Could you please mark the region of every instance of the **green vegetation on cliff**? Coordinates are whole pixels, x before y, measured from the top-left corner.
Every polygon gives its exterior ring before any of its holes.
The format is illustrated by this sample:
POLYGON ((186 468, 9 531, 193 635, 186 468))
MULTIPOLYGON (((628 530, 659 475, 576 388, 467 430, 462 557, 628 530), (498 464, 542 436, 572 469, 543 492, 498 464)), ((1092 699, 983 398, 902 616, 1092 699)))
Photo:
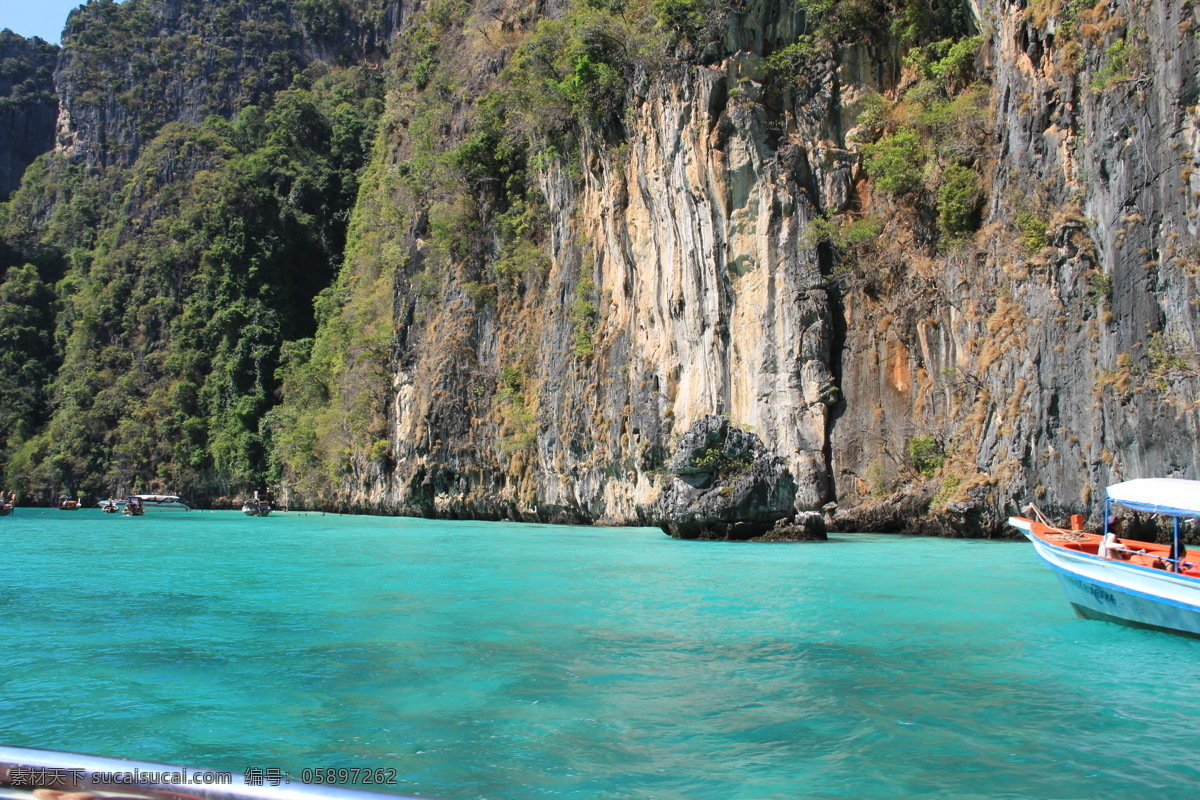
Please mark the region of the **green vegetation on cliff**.
POLYGON ((36 38, 27 40, 7 29, 0 30, 0 109, 42 101, 55 101, 52 77, 59 48, 36 38))
POLYGON ((4 201, 19 184, 23 172, 33 160, 53 147, 58 108, 53 79, 59 48, 38 38, 26 39, 6 29, 0 31, 0 201, 4 201))
MULTIPOLYGON (((312 299, 332 281, 345 246, 345 232, 375 131, 382 91, 378 75, 369 68, 333 68, 315 62, 301 71, 285 70, 290 87, 271 95, 256 93, 259 105, 242 104, 231 120, 212 115, 199 124, 168 122, 137 150, 112 150, 114 166, 85 168, 69 155, 53 155, 31 168, 9 206, 4 235, 16 258, 30 260, 55 283, 56 307, 34 281, 34 269, 10 267, 4 287, 20 298, 45 295, 43 310, 58 307, 54 347, 28 348, 25 365, 3 361, 5 375, 23 369, 30 374, 61 361, 39 413, 19 412, 25 424, 5 426, 8 480, 27 474, 26 485, 43 491, 86 491, 91 494, 155 486, 185 488, 199 497, 236 492, 258 485, 267 472, 268 443, 261 419, 276 401, 281 347, 315 332, 312 299), (137 159, 126 169, 118 156, 135 153, 137 159)), ((139 39, 150 20, 144 3, 94 3, 72 18, 73 74, 103 78, 107 61, 115 49, 181 45, 139 39)), ((156 130, 153 102, 143 106, 142 131, 156 130)), ((243 75, 247 85, 276 80, 268 75, 243 75)), ((245 45, 248 31, 233 29, 245 45)), ((5 407, 20 407, 6 393, 5 407)))
POLYGON ((59 80, 70 90, 71 116, 80 156, 90 164, 129 164, 164 125, 173 121, 198 121, 213 113, 228 118, 247 106, 267 104, 276 92, 289 88, 294 77, 316 54, 338 67, 363 59, 360 44, 374 38, 390 0, 183 0, 175 7, 144 0, 93 0, 70 15, 63 38, 67 54, 59 80))

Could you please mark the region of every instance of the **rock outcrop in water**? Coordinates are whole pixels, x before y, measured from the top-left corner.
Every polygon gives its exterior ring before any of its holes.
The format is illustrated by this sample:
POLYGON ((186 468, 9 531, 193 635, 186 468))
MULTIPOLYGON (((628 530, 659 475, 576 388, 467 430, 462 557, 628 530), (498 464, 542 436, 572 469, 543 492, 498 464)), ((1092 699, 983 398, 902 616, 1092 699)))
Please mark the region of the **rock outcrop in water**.
POLYGON ((749 540, 755 542, 783 542, 824 541, 828 540, 827 531, 827 524, 822 513, 813 511, 798 512, 793 518, 778 520, 772 529, 749 540))
POLYGON ((795 484, 782 459, 767 450, 757 436, 732 427, 725 418, 709 416, 700 419, 684 434, 677 449, 665 467, 669 482, 654 505, 650 520, 675 538, 742 540, 758 537, 773 529, 777 522, 794 516, 795 484))

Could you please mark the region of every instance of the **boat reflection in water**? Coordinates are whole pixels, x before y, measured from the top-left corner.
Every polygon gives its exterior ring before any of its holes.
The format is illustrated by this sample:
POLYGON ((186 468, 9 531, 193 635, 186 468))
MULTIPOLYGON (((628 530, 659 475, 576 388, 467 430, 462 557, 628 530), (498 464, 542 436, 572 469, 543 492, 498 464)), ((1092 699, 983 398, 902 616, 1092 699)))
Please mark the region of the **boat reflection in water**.
POLYGON ((1031 540, 1039 556, 1054 570, 1072 606, 1081 617, 1200 637, 1200 558, 1189 560, 1181 538, 1181 520, 1200 518, 1200 481, 1173 479, 1139 479, 1116 484, 1107 488, 1103 533, 1091 533, 1083 530, 1083 516, 1075 515, 1069 528, 1053 527, 1047 520, 1012 516, 1008 522, 1031 540), (1172 519, 1173 535, 1170 545, 1121 538, 1119 534, 1120 519, 1112 515, 1113 505, 1172 519))

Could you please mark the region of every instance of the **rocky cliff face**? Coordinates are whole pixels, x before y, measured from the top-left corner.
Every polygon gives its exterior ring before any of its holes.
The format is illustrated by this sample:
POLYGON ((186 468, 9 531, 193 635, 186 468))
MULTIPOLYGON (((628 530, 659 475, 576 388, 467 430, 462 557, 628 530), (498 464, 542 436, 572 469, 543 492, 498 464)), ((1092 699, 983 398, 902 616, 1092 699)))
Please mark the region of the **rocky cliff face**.
MULTIPOLYGON (((806 29, 802 11, 762 1, 729 14, 722 44, 694 62, 634 83, 618 141, 584 138, 577 173, 563 160, 539 171, 546 213, 549 277, 534 314, 461 304, 458 345, 473 366, 433 361, 428 352, 445 341, 445 316, 423 318, 422 303, 399 283, 401 314, 390 431, 394 461, 374 472, 371 494, 343 485, 351 506, 443 514, 658 523, 654 504, 670 481, 661 467, 688 426, 711 413, 755 434, 785 463, 796 484, 796 510, 837 503, 836 527, 904 529, 955 535, 1001 535, 1005 515, 1031 500, 1053 513, 1093 510, 1097 487, 1137 475, 1197 475, 1195 297, 1197 261, 1197 65, 1194 11, 1187 3, 977 4, 965 34, 976 33, 966 78, 948 93, 949 117, 929 124, 938 150, 908 190, 884 190, 872 148, 903 126, 921 85, 920 67, 895 37, 842 43, 789 82, 763 62, 806 29), (514 453, 496 447, 506 427, 502 405, 470 400, 471 386, 499 375, 511 348, 528 351, 522 397, 533 420, 530 446, 514 453), (954 171, 971 170, 967 223, 952 221, 954 171), (583 357, 575 346, 581 296, 594 306, 594 335, 583 357), (830 237, 826 217, 874 224, 868 238, 830 237), (477 425, 435 400, 431 386, 453 386, 477 425), (882 97, 893 109, 887 121, 870 116, 882 97)), ((932 72, 952 84, 948 55, 932 72)))
POLYGON ((53 72, 59 49, 37 38, 26 39, 6 29, 0 32, 0 200, 4 199, 16 188, 25 169, 36 157, 53 149, 57 105, 54 91, 53 72))
POLYGON ((212 114, 228 118, 248 106, 270 102, 272 94, 289 86, 296 73, 313 60, 331 64, 382 63, 387 56, 387 43, 403 18, 400 0, 372 0, 348 5, 337 2, 202 2, 198 0, 142 0, 118 4, 107 0, 94 0, 71 12, 63 36, 63 56, 55 77, 60 103, 57 131, 58 149, 90 167, 132 164, 143 147, 167 122, 199 123, 212 114))
MULTIPOLYGON (((830 302, 815 250, 801 239, 825 192, 848 195, 853 158, 813 136, 785 134, 783 116, 764 105, 765 91, 754 79, 763 50, 793 39, 804 23, 802 12, 767 3, 734 16, 716 49, 736 52, 708 66, 684 64, 642 79, 628 100, 620 143, 588 134, 579 141, 578 167, 567 159, 548 159, 537 169, 546 274, 507 294, 492 251, 451 268, 484 273, 471 281, 469 272, 430 297, 420 280, 439 256, 421 218, 407 246, 414 248, 398 282, 397 344, 390 426, 390 464, 362 468, 372 490, 348 483, 338 502, 349 508, 431 514, 606 522, 654 521, 666 463, 680 434, 706 415, 723 415, 734 427, 753 430, 787 466, 791 507, 817 507, 829 497, 827 438, 830 406, 835 402, 830 302), (472 302, 461 288, 492 281, 501 287, 499 299, 472 302)), ((821 130, 823 97, 804 97, 805 111, 821 130)), ((486 69, 462 94, 475 97, 491 88, 486 69)), ((497 47, 492 63, 512 54, 497 47)))
POLYGON ((981 60, 991 81, 992 139, 983 227, 961 251, 929 260, 912 258, 886 296, 856 287, 847 291, 841 385, 845 398, 831 436, 839 501, 862 509, 843 516, 842 525, 995 533, 1007 513, 1032 500, 1053 513, 1095 513, 1100 488, 1118 480, 1157 475, 1197 476, 1197 437, 1195 408, 1197 224, 1196 144, 1197 54, 1192 7, 1186 3, 1101 3, 1092 9, 1000 3, 980 7, 979 22, 987 37, 981 60), (896 512, 904 503, 866 501, 873 494, 886 494, 914 436, 944 442, 946 461, 936 477, 938 495, 929 518, 896 512))

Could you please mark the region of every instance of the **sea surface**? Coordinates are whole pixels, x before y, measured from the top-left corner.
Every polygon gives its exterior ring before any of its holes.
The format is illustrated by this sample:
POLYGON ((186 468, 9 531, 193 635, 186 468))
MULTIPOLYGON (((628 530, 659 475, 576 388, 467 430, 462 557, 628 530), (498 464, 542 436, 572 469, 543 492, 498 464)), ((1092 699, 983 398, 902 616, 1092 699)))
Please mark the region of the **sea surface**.
POLYGON ((449 800, 543 798, 782 799, 811 798, 1193 798, 1200 790, 1200 641, 1075 619, 1052 575, 1025 543, 840 534, 825 544, 737 544, 674 541, 655 529, 559 527, 290 513, 256 520, 234 512, 147 515, 143 518, 23 508, 0 522, 4 546, 0 582, 0 744, 74 751, 233 771, 371 767, 397 770, 388 791, 449 800))

